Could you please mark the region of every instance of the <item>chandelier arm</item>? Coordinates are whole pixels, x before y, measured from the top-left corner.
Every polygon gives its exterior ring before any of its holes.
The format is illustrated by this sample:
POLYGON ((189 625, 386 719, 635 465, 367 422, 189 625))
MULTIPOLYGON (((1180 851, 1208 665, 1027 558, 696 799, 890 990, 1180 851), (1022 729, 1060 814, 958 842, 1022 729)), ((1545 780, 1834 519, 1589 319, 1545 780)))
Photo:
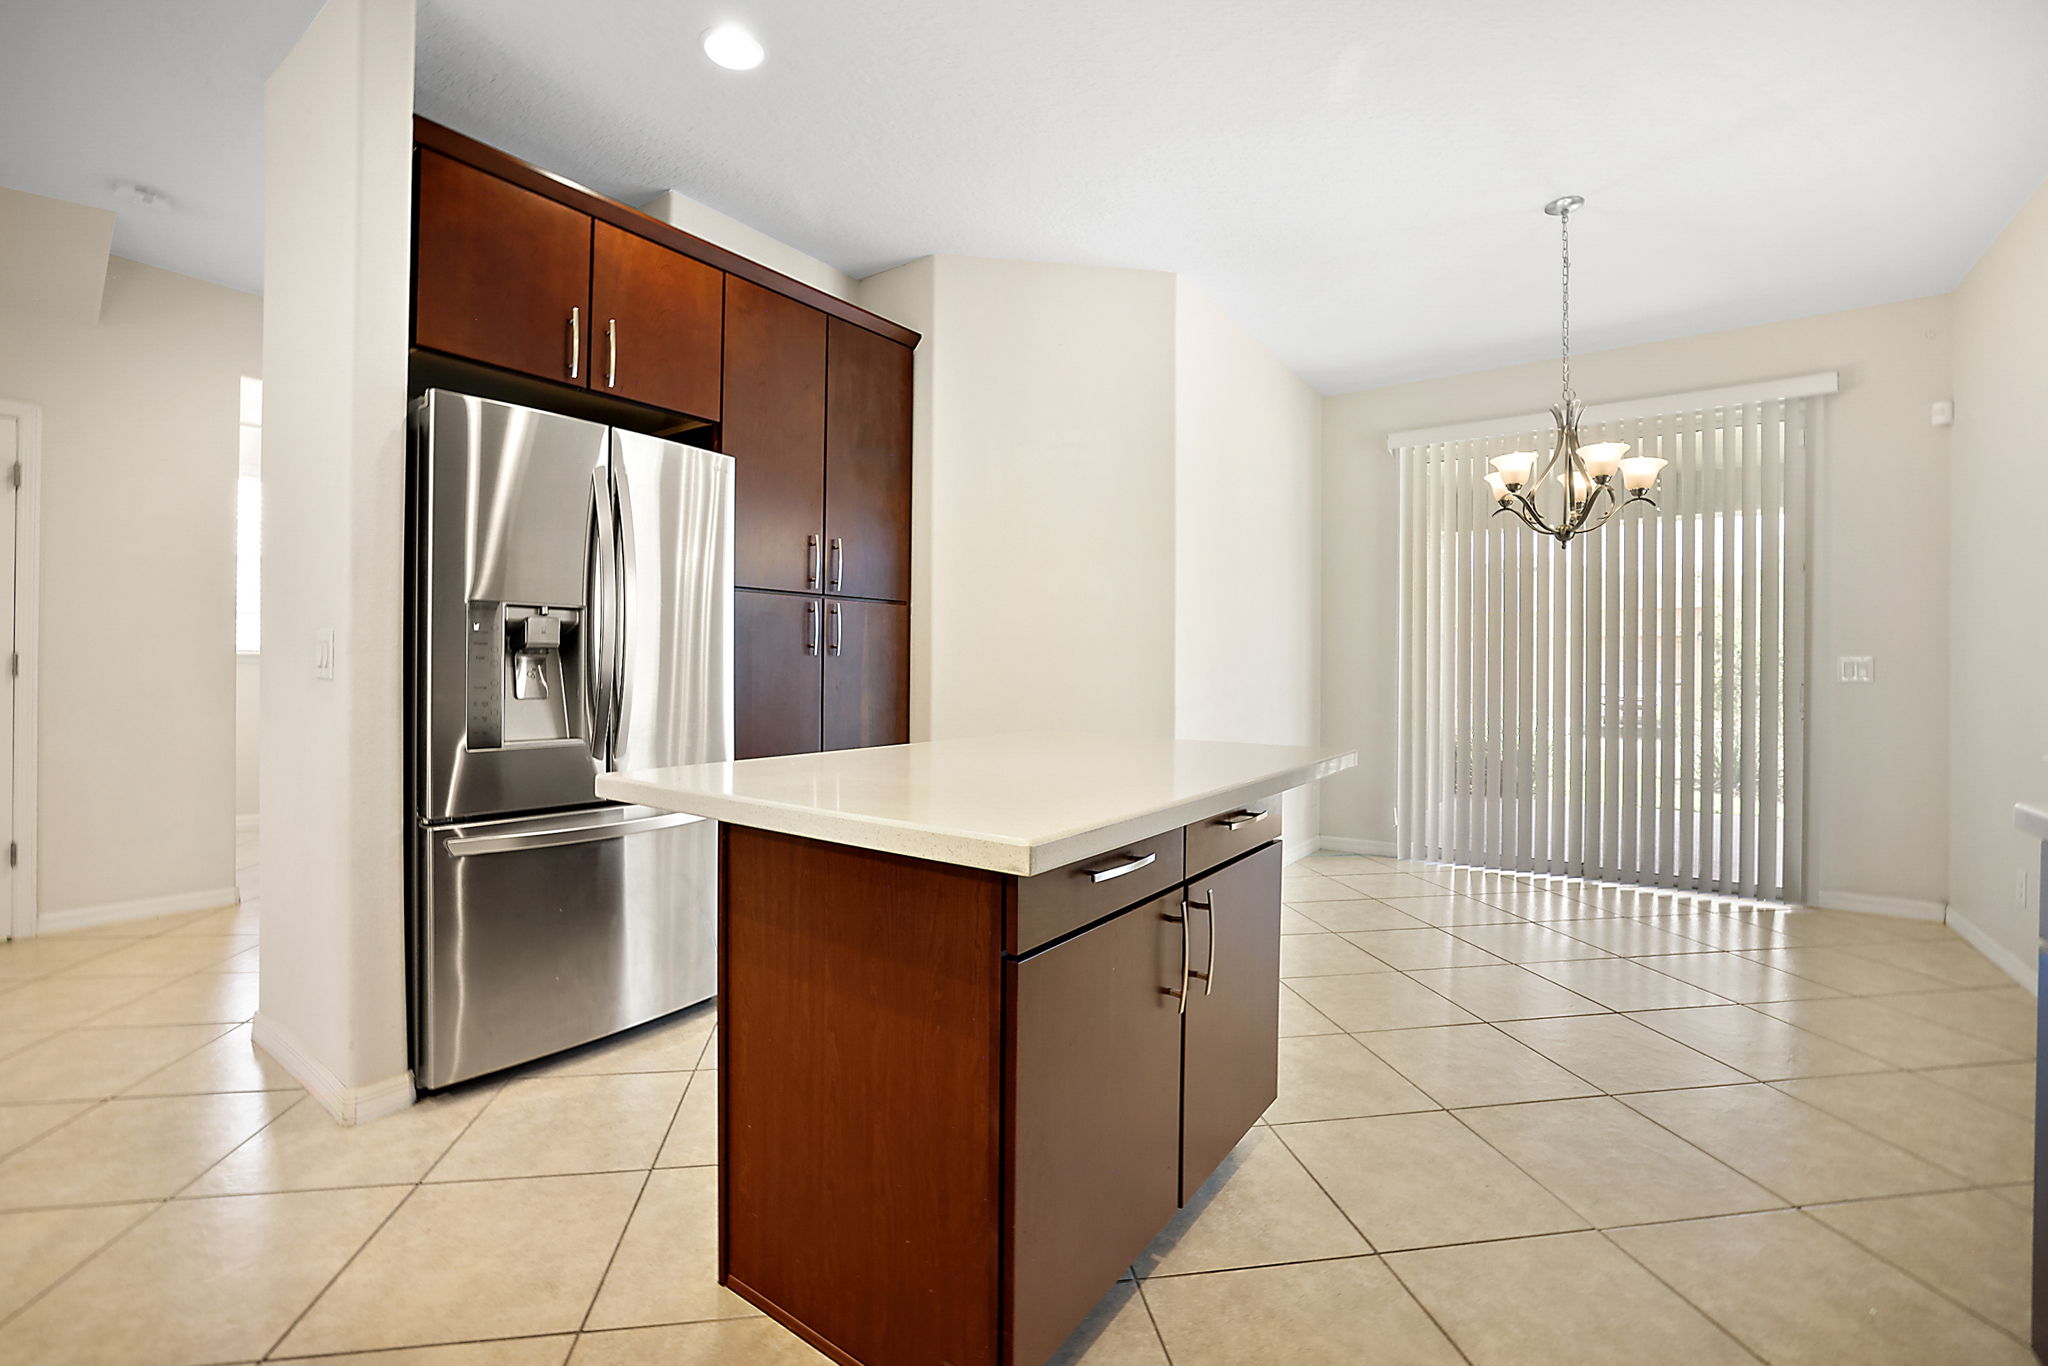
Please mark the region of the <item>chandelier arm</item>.
POLYGON ((1546 535, 1555 534, 1539 510, 1527 495, 1517 494, 1513 496, 1516 504, 1515 512, 1530 529, 1546 535))

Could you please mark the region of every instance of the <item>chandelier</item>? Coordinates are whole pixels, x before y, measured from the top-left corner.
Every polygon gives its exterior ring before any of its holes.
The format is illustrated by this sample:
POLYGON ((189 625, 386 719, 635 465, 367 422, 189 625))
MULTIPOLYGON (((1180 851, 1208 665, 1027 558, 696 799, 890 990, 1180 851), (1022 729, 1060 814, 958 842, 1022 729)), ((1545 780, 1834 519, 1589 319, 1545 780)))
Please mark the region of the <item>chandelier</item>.
POLYGON ((1576 535, 1599 528, 1622 506, 1657 506, 1648 495, 1667 461, 1647 455, 1629 455, 1629 443, 1609 441, 1582 446, 1578 429, 1583 409, 1572 387, 1570 364, 1570 275, 1569 218, 1585 201, 1581 196, 1567 195, 1545 204, 1543 212, 1560 220, 1562 254, 1561 401, 1550 409, 1557 426, 1552 450, 1539 471, 1540 451, 1518 451, 1491 458, 1492 471, 1484 477, 1498 505, 1493 515, 1510 512, 1534 531, 1566 545, 1576 535), (1618 473, 1627 492, 1626 500, 1617 495, 1613 483, 1618 473), (1539 497, 1548 481, 1555 495, 1539 497), (1546 515, 1542 503, 1552 503, 1555 512, 1546 515))

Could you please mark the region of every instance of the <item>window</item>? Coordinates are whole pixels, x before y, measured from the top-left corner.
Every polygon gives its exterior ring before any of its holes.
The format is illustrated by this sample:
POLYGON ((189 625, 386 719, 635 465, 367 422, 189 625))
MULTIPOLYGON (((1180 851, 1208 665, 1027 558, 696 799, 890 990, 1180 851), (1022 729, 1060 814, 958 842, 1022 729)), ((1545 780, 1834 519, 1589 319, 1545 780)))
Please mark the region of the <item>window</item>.
POLYGON ((1742 400, 1585 425, 1587 441, 1622 440, 1670 462, 1654 496, 1660 508, 1621 509, 1605 527, 1560 547, 1495 510, 1481 479, 1491 455, 1550 444, 1540 428, 1401 445, 1405 485, 1401 847, 1407 857, 1774 899, 1796 897, 1800 870, 1801 708, 1805 653, 1804 483, 1819 397, 1742 400))
POLYGON ((262 380, 244 376, 241 381, 239 441, 239 471, 236 507, 236 567, 235 650, 242 654, 254 654, 260 651, 261 543, 262 503, 260 467, 262 380))

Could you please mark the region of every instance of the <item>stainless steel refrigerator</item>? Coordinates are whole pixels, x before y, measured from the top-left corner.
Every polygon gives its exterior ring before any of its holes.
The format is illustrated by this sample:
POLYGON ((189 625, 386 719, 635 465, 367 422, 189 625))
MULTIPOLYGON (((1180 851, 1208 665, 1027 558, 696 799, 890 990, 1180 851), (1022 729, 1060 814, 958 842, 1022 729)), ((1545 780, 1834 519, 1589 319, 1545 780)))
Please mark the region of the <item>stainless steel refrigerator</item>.
POLYGON ((709 998, 715 990, 715 824, 698 818, 602 801, 593 790, 597 773, 726 759, 732 751, 732 458, 709 450, 446 390, 429 390, 413 404, 410 714, 412 816, 409 903, 413 1059, 417 1085, 433 1089, 589 1041, 709 998))

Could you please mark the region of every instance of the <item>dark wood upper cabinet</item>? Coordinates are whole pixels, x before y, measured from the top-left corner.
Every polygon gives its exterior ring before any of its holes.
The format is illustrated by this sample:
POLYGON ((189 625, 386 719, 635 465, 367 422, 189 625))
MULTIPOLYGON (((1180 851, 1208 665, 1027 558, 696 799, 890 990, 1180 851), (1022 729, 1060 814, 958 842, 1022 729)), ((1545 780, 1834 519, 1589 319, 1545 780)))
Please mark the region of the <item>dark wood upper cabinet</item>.
POLYGON ((910 349, 836 317, 829 324, 826 443, 827 472, 825 518, 828 593, 907 602, 910 592, 912 353, 910 349))
POLYGON ((711 420, 719 418, 723 272, 607 222, 596 222, 592 247, 589 387, 673 411, 711 420))
POLYGON ((1175 892, 1138 906, 1009 966, 1013 996, 1011 1188, 1009 1342, 1003 1360, 1026 1366, 1045 1362, 1174 1214, 1177 1202, 1180 1021, 1174 996, 1180 973, 1179 897, 1175 892))
POLYGON ((909 608, 905 604, 844 599, 826 600, 823 749, 832 750, 907 743, 909 700, 909 608))
POLYGON ((424 148, 418 153, 414 325, 414 344, 540 377, 581 382, 588 372, 591 338, 589 298, 592 225, 590 216, 424 148))
POLYGON ((821 747, 824 646, 824 611, 820 599, 739 589, 735 595, 734 641, 734 758, 742 759, 818 751, 821 747))
POLYGON ((1277 1096, 1278 977, 1281 847, 1277 842, 1188 885, 1191 973, 1190 979, 1183 1039, 1181 1201, 1188 1201, 1277 1096))
POLYGON ((727 279, 724 304, 723 451, 735 457, 735 582, 743 587, 818 592, 823 590, 827 315, 735 276, 727 279))

